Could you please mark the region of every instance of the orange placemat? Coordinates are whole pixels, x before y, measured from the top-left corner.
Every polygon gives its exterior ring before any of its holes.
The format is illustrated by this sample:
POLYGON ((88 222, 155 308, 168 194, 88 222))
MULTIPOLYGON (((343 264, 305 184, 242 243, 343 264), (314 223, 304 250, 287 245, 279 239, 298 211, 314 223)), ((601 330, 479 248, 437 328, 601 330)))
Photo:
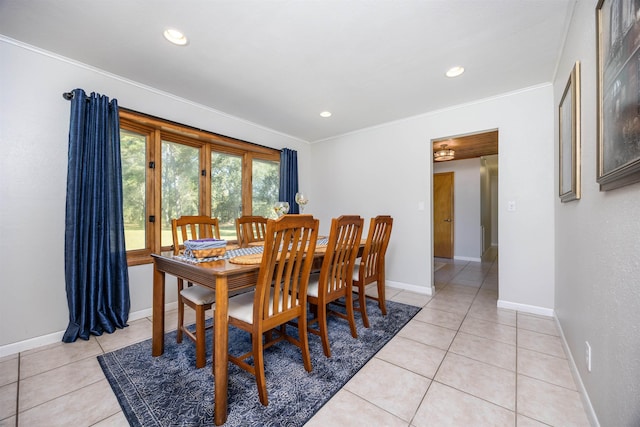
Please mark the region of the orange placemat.
POLYGON ((249 265, 256 264, 260 264, 262 260, 262 253, 257 253, 259 254, 254 254, 242 255, 231 258, 229 262, 236 264, 249 265))

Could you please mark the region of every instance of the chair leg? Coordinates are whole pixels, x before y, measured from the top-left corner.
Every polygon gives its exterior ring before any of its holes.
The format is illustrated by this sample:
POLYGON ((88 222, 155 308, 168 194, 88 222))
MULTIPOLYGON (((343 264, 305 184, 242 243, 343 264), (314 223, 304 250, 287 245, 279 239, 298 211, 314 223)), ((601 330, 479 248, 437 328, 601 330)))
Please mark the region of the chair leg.
POLYGON ((273 329, 270 330, 265 332, 264 334, 265 340, 267 343, 272 341, 274 340, 273 333, 273 329))
POLYGON ((311 372, 312 369, 308 341, 307 325, 307 321, 306 312, 298 318, 298 324, 299 340, 301 345, 301 349, 304 366, 307 372, 311 372))
POLYGON ((262 337, 259 333, 257 336, 252 337, 253 354, 256 382, 260 401, 264 406, 268 406, 268 400, 264 367, 263 341, 262 337))
POLYGON ((183 338, 183 329, 184 317, 184 304, 181 293, 180 293, 183 288, 183 280, 178 278, 178 315, 177 332, 176 337, 177 343, 181 343, 183 338))
POLYGON ((196 368, 201 368, 205 366, 206 362, 205 327, 205 309, 203 305, 197 305, 196 310, 196 368))
POLYGON ((312 318, 317 318, 318 316, 318 306, 315 304, 309 303, 309 313, 311 314, 312 318))
MULTIPOLYGON (((215 349, 216 345, 215 334, 215 320, 213 325, 212 332, 212 373, 215 373, 215 349)), ((215 313, 214 316, 215 318, 215 313)))
POLYGON ((366 304, 365 286, 358 286, 358 304, 359 310, 361 314, 364 327, 369 328, 370 326, 367 313, 366 304))
POLYGON ((328 337, 327 320, 327 308, 326 304, 318 304, 318 325, 321 339, 325 356, 327 357, 331 357, 331 354, 328 337))
POLYGON ((352 337, 357 338, 357 332, 355 322, 353 302, 353 294, 350 287, 347 292, 345 297, 346 307, 347 316, 352 336, 352 337))
POLYGON ((378 304, 381 311, 383 315, 387 314, 386 306, 385 289, 385 283, 384 279, 379 278, 377 282, 378 300, 378 304))

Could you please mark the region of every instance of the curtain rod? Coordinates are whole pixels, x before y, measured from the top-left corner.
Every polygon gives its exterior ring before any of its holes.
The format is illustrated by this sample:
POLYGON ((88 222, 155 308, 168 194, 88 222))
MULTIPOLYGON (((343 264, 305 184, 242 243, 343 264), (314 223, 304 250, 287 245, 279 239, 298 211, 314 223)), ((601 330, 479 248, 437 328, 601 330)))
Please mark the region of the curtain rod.
MULTIPOLYGON (((71 100, 74 98, 74 93, 72 92, 63 92, 62 97, 66 100, 70 101, 71 100)), ((85 100, 88 101, 90 100, 90 96, 85 96, 85 100)))
MULTIPOLYGON (((72 92, 63 92, 62 96, 64 99, 69 101, 73 99, 74 97, 74 93, 72 92)), ((85 97, 87 101, 91 98, 89 96, 85 96, 85 97)))

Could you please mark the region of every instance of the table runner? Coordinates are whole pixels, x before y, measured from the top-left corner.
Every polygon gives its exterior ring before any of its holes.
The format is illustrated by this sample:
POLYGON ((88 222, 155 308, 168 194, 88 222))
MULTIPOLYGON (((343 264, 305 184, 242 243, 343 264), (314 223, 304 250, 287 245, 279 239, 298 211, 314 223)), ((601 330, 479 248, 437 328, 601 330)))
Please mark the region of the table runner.
MULTIPOLYGON (((195 258, 187 256, 183 254, 175 255, 173 257, 181 260, 186 262, 195 263, 201 263, 214 261, 228 259, 238 256, 256 254, 263 253, 263 246, 252 246, 245 248, 239 248, 226 251, 224 255, 212 257, 204 258, 195 258)), ((328 242, 328 237, 318 238, 316 245, 319 246, 326 246, 328 242)))

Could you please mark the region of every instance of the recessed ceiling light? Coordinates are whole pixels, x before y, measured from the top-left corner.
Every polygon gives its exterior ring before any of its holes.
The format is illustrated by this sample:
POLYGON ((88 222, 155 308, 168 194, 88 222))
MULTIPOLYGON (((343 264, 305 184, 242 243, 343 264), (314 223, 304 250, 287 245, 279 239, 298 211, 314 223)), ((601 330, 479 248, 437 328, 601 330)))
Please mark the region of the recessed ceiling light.
POLYGON ((328 111, 324 111, 320 113, 320 116, 324 118, 327 118, 332 116, 332 113, 328 111))
POLYGON ((163 32, 164 37, 170 42, 177 45, 182 46, 187 45, 188 41, 187 37, 180 31, 172 28, 168 28, 163 32))
POLYGON ((446 72, 446 76, 449 77, 455 77, 459 76, 464 73, 464 67, 460 66, 456 66, 451 68, 446 72))

